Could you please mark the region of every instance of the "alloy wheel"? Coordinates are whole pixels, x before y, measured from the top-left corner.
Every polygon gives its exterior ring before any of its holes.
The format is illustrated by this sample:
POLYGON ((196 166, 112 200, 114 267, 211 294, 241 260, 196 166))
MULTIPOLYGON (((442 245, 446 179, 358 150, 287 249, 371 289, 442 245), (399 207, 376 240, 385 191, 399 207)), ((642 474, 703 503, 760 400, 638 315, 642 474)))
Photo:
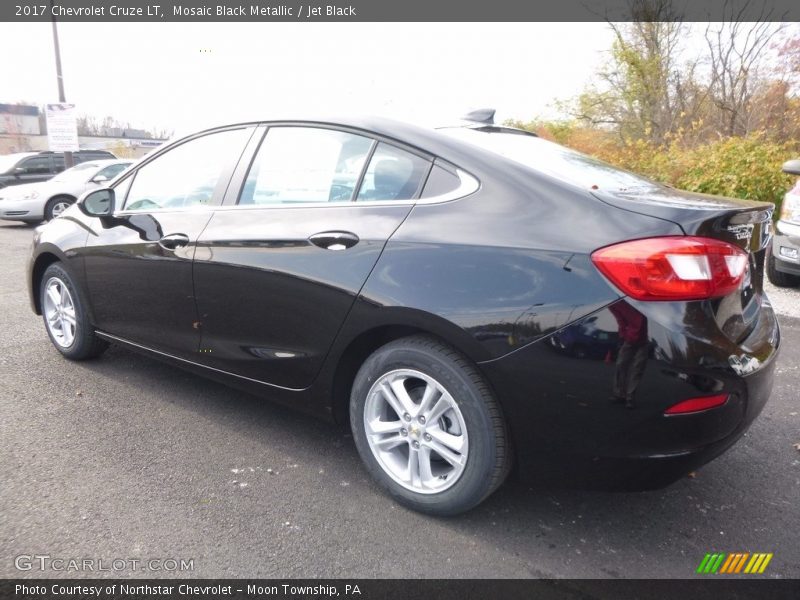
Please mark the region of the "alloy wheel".
POLYGON ((43 306, 47 327, 54 341, 60 346, 64 348, 71 346, 75 338, 77 325, 75 305, 69 290, 62 280, 56 277, 52 277, 46 282, 43 306))
POLYGON ((369 390, 364 408, 364 424, 368 445, 383 470, 395 481, 406 489, 423 494, 439 493, 453 486, 465 470, 468 457, 468 440, 466 423, 459 407, 449 392, 432 377, 415 370, 399 369, 385 374, 376 380, 369 390))
POLYGON ((56 201, 52 208, 52 217, 55 218, 61 215, 72 203, 65 201, 56 201))

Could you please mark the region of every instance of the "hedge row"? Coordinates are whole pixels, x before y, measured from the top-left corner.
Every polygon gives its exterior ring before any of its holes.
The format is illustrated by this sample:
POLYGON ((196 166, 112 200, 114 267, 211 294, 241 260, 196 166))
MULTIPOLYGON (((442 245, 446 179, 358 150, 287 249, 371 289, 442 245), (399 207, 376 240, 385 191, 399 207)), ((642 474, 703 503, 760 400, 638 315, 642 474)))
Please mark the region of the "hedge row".
POLYGON ((783 195, 794 183, 795 177, 784 174, 780 168, 787 159, 800 158, 800 142, 774 142, 763 134, 752 134, 746 137, 731 137, 688 147, 679 140, 660 147, 644 140, 621 141, 609 132, 560 124, 540 124, 534 128, 541 135, 612 164, 689 191, 774 202, 779 209, 783 195))

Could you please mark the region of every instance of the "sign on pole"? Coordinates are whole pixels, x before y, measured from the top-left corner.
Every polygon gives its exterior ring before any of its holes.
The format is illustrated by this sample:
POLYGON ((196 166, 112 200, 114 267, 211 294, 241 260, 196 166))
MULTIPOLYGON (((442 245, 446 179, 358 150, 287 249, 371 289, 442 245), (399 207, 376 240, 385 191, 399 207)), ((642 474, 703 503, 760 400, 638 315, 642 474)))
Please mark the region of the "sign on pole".
POLYGON ((75 113, 75 105, 66 103, 46 104, 46 119, 48 138, 48 146, 50 151, 73 152, 79 150, 78 134, 75 113))

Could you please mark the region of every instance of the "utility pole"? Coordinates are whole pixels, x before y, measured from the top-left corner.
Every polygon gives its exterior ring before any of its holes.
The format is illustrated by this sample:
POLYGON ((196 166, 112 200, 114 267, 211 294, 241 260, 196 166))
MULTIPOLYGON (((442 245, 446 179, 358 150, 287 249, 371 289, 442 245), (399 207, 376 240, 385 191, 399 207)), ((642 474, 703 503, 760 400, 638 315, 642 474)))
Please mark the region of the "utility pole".
MULTIPOLYGON (((53 11, 53 4, 54 0, 50 0, 50 7, 52 22, 52 28, 55 56, 58 89, 59 95, 59 102, 66 103, 64 88, 59 42, 55 15, 53 11)), ((64 152, 65 162, 65 168, 68 169, 75 165, 72 152, 64 152)))

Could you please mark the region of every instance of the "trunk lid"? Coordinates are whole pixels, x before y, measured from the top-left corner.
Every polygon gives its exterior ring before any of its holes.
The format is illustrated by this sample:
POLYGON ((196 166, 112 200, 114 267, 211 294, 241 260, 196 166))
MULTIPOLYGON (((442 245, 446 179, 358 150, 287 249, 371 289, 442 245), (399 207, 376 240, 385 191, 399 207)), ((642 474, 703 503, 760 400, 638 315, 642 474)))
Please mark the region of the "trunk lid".
POLYGON ((617 208, 670 221, 679 226, 685 234, 719 239, 740 247, 748 253, 748 269, 739 290, 722 298, 715 299, 708 302, 709 315, 728 338, 738 342, 745 338, 755 327, 764 300, 763 285, 765 252, 772 235, 772 214, 775 207, 770 203, 693 193, 660 186, 614 191, 592 191, 593 195, 603 202, 617 208))

